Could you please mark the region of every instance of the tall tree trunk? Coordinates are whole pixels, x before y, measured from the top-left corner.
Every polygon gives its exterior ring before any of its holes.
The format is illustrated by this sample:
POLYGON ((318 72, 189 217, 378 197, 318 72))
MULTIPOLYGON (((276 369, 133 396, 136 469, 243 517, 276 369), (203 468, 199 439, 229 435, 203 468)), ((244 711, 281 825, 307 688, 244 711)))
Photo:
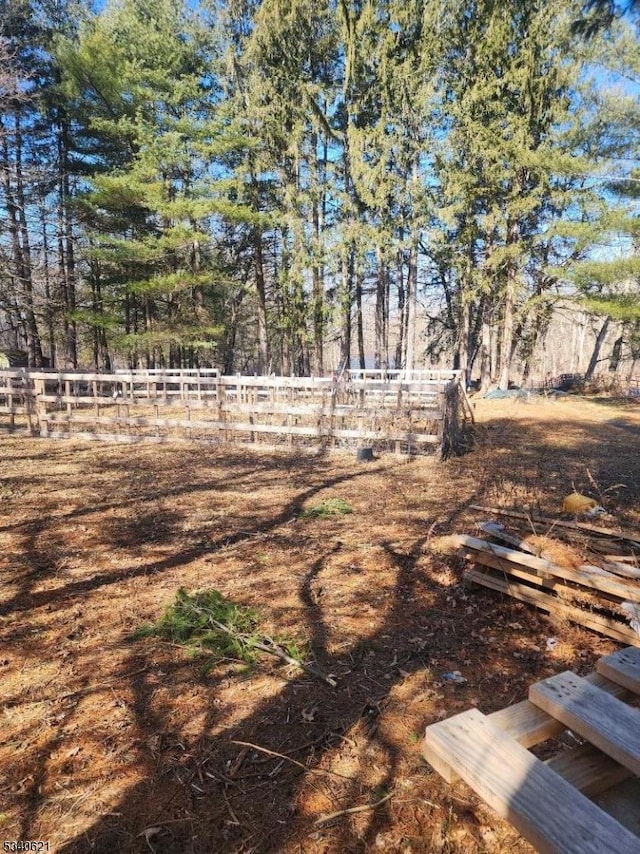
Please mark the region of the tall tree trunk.
POLYGON ((341 338, 340 367, 344 370, 350 369, 351 353, 352 322, 353 287, 354 269, 354 248, 349 244, 343 249, 342 264, 342 285, 341 289, 342 309, 342 323, 341 338))
POLYGON ((50 367, 56 367, 56 347, 54 321, 54 308, 52 304, 52 294, 50 268, 50 255, 49 238, 47 224, 46 191, 43 187, 40 202, 40 214, 43 260, 43 273, 45 297, 45 312, 47 335, 47 342, 49 350, 49 363, 50 367))
MULTIPOLYGON (((502 330, 500 344, 500 359, 499 388, 505 390, 509 387, 510 372, 514 347, 514 334, 517 279, 517 267, 515 261, 509 261, 506 276, 506 286, 503 305, 502 330)), ((519 235, 519 223, 515 220, 511 220, 507 228, 507 246, 513 245, 517 242, 519 235)))
POLYGON ((418 274, 417 245, 417 234, 412 240, 409 255, 409 262, 407 275, 405 353, 403 368, 408 371, 412 371, 415 367, 416 330, 417 308, 417 278, 418 274))
POLYGON ((356 274, 356 298, 357 320, 357 331, 358 347, 359 363, 361 370, 365 370, 366 366, 366 359, 364 339, 363 304, 362 271, 359 268, 356 274))
MULTIPOLYGON (((258 374, 265 374, 269 372, 270 366, 270 360, 268 336, 267 311, 266 282, 262 232, 257 225, 252 228, 252 242, 256 292, 257 297, 258 353, 258 374)), ((260 206, 257 177, 253 172, 251 178, 252 206, 257 215, 260 211, 260 206)))
MULTIPOLYGON (((107 340, 105 327, 101 325, 97 327, 98 349, 98 370, 102 369, 110 373, 112 367, 107 340)), ((99 316, 103 316, 104 310, 99 268, 92 278, 96 304, 99 316)))
POLYGON ((375 315, 375 368, 388 370, 388 309, 389 275, 388 267, 383 258, 382 252, 378 246, 377 253, 377 269, 375 315))
POLYGON ((77 329, 74 315, 76 307, 76 277, 73 227, 70 209, 70 181, 68 160, 69 146, 68 126, 65 118, 61 116, 58 121, 57 132, 58 156, 58 256, 59 272, 63 302, 64 353, 65 367, 72 369, 77 368, 77 329))
POLYGON ((324 266, 322 262, 322 233, 324 226, 324 189, 321 183, 321 170, 323 178, 326 169, 327 143, 324 143, 322 161, 317 157, 318 139, 318 134, 314 132, 311 137, 311 142, 313 154, 313 172, 312 225, 313 233, 312 256, 312 287, 313 309, 313 370, 316 376, 322 376, 324 372, 324 355, 323 351, 324 333, 324 266))
POLYGON ((37 367, 43 367, 43 356, 35 312, 33 273, 29 231, 27 221, 27 207, 23 169, 23 140, 20 117, 16 112, 15 121, 15 177, 19 227, 22 251, 25 299, 27 311, 27 320, 29 352, 32 364, 37 367))
POLYGON ((618 370, 621 361, 624 342, 624 338, 620 335, 615 341, 613 345, 612 352, 610 357, 608 371, 614 375, 618 370))
POLYGON ((585 381, 590 381, 592 378, 598 365, 601 349, 607 334, 610 323, 610 317, 607 316, 598 332, 590 360, 584 377, 585 381))
MULTIPOLYGON (((418 272, 418 259, 420 235, 418 220, 418 212, 414 206, 410 210, 410 238, 409 263, 407 277, 406 335, 404 368, 409 371, 414 370, 416 361, 417 327, 418 272)), ((419 156, 416 152, 414 157, 411 172, 411 182, 408 189, 419 185, 419 156)))
POLYGON ((2 180, 12 252, 13 269, 12 274, 17 281, 16 300, 24 331, 27 348, 29 367, 43 367, 43 357, 39 332, 36 317, 33 288, 30 243, 26 219, 25 198, 22 167, 22 138, 19 117, 16 113, 14 117, 14 160, 10 157, 9 142, 9 130, 4 127, 0 116, 0 137, 2 141, 2 180))
POLYGON ((480 347, 480 391, 485 392, 490 388, 492 377, 491 354, 491 341, 492 337, 491 322, 492 301, 490 297, 485 297, 483 301, 482 310, 481 342, 480 347))
POLYGON ((455 367, 462 372, 463 380, 465 387, 468 378, 469 364, 470 320, 471 306, 463 292, 458 321, 458 331, 457 356, 455 367))
MULTIPOLYGON (((398 306, 399 323, 395 357, 395 365, 396 369, 401 369, 404 363, 404 357, 406 333, 406 321, 407 301, 404 268, 403 250, 398 248, 396 264, 396 279, 398 306)), ((403 239, 403 231, 401 228, 400 235, 400 243, 403 239)))

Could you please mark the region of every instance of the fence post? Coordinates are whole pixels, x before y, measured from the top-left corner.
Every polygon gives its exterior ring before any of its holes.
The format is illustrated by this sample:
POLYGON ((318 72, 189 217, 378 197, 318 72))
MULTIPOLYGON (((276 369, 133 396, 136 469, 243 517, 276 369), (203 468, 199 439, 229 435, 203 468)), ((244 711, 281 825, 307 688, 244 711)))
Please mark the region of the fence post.
POLYGON ((6 397, 9 414, 9 426, 11 433, 15 427, 15 415, 13 405, 13 382, 12 378, 9 374, 6 378, 6 397))
POLYGON ((34 395, 37 420, 38 420, 39 435, 44 438, 48 438, 48 427, 46 401, 43 399, 45 396, 45 383, 44 379, 34 379, 34 395))

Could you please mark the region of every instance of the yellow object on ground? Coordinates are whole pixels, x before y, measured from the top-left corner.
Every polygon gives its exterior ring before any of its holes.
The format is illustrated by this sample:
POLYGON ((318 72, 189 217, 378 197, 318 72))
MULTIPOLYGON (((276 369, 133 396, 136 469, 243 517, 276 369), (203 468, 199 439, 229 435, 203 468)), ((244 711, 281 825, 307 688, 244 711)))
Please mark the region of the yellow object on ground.
POLYGON ((575 492, 564 498, 562 512, 574 515, 580 515, 597 516, 607 512, 600 506, 596 500, 577 492, 575 492))

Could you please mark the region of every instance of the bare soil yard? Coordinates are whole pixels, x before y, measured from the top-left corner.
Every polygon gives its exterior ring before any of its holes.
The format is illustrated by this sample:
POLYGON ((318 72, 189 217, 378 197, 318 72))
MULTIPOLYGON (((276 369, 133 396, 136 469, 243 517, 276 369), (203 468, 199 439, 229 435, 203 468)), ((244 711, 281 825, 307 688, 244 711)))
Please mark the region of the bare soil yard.
POLYGON ((51 850, 67 854, 251 852, 530 852, 530 848, 462 783, 449 787, 423 760, 420 747, 425 725, 474 705, 486 713, 525 698, 529 683, 569 668, 585 673, 618 645, 584 629, 554 622, 532 608, 485 589, 463 589, 461 562, 430 549, 435 537, 455 531, 473 533, 482 516, 468 506, 479 503, 559 515, 563 497, 575 487, 598 498, 624 527, 640 527, 640 408, 631 404, 569 398, 553 402, 479 401, 475 453, 443 464, 425 456, 408 460, 389 455, 363 464, 352 454, 305 456, 179 446, 117 446, 17 438, 0 438, 0 679, 2 706, 0 737, 0 840, 46 840, 51 850), (300 669, 264 655, 253 669, 228 658, 203 675, 199 660, 159 638, 130 639, 136 627, 158 618, 180 589, 213 589, 260 612, 265 633, 307 641, 318 667, 338 680, 334 689, 300 669), (322 519, 304 513, 332 497, 347 501, 354 512, 322 519), (442 674, 459 670, 465 683, 446 680, 442 674), (364 807, 322 822, 330 813, 364 807), (545 641, 553 634, 558 644, 548 651, 545 641))

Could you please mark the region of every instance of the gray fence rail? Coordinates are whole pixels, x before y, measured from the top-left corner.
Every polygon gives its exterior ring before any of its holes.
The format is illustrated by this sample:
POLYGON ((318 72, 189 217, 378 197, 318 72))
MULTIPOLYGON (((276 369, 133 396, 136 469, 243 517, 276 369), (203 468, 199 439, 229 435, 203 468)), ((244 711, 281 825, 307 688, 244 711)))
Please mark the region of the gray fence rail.
POLYGON ((11 432, 21 431, 50 438, 83 438, 125 442, 194 440, 282 447, 301 446, 328 448, 369 446, 375 449, 407 453, 453 448, 462 422, 469 417, 465 409, 466 397, 457 371, 416 371, 405 377, 387 372, 351 372, 341 377, 304 378, 288 377, 222 376, 213 371, 121 371, 110 373, 34 371, 15 369, 0 371, 0 427, 11 432))

